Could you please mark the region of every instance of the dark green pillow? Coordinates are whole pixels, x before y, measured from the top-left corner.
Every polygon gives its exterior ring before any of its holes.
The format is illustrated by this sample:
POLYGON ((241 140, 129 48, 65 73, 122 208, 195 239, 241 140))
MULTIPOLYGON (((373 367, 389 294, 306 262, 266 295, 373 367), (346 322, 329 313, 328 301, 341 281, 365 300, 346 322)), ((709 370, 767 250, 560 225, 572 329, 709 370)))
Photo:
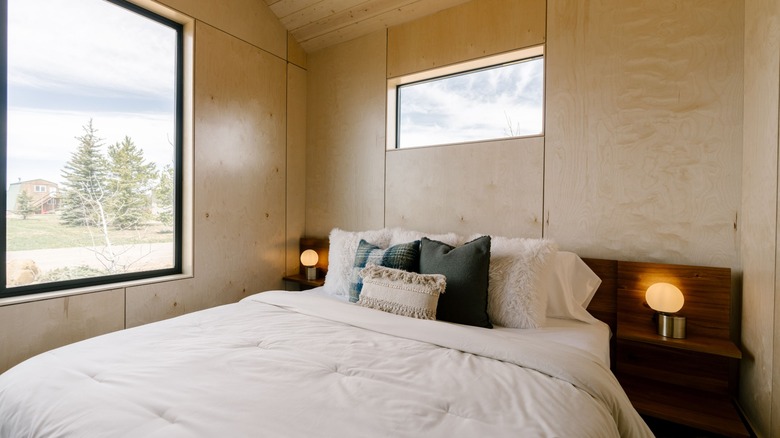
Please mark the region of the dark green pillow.
POLYGON ((441 274, 445 276, 447 282, 445 292, 439 298, 437 309, 437 319, 461 324, 492 328, 487 312, 490 251, 490 236, 483 236, 458 247, 453 247, 444 243, 425 238, 421 240, 420 259, 420 274, 441 274))
POLYGON ((396 245, 383 249, 366 241, 361 239, 357 249, 351 277, 349 296, 350 302, 357 302, 359 298, 362 287, 362 279, 359 274, 361 270, 370 264, 407 271, 417 272, 419 268, 420 246, 420 240, 396 245))

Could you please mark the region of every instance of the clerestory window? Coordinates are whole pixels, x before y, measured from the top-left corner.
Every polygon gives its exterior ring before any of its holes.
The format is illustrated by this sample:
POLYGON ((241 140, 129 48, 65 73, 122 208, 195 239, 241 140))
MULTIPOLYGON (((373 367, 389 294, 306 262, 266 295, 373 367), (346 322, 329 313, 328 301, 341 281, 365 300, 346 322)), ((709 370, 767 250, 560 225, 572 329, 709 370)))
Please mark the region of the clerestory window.
POLYGON ((404 76, 388 80, 388 148, 407 148, 541 135, 543 131, 544 63, 542 47, 535 47, 404 76))

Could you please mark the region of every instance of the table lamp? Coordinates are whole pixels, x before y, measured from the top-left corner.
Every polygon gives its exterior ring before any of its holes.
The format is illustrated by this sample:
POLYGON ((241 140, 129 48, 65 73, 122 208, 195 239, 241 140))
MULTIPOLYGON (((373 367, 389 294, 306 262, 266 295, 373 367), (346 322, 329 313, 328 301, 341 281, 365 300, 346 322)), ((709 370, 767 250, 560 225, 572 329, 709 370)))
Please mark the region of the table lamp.
POLYGON ((315 280, 317 277, 317 270, 316 265, 319 259, 317 252, 311 249, 307 249, 301 254, 300 258, 301 264, 305 267, 307 280, 315 280))
POLYGON ((662 282, 653 284, 647 289, 645 297, 647 303, 652 309, 656 311, 658 334, 665 337, 678 338, 686 338, 686 317, 675 315, 683 306, 684 302, 684 297, 680 289, 669 283, 662 282))

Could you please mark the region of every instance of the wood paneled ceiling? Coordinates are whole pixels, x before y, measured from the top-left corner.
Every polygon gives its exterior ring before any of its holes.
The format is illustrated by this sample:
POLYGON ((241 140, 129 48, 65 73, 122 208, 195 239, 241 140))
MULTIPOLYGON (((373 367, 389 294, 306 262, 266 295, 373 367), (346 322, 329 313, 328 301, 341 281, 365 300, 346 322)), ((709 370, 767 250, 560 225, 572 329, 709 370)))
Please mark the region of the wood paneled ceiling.
POLYGON ((417 19, 468 1, 470 0, 265 0, 270 8, 305 51, 311 52, 392 26, 417 19))

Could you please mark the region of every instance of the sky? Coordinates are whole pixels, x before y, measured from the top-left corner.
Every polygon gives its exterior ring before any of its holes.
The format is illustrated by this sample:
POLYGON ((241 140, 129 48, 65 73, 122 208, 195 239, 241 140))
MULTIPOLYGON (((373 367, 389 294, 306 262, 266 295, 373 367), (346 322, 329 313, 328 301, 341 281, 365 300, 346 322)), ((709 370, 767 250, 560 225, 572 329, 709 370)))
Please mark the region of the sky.
POLYGON ((543 133, 543 58, 539 57, 512 64, 449 77, 402 86, 400 100, 400 147, 406 147, 464 142, 543 133))
POLYGON ((9 0, 8 59, 8 183, 39 178, 61 183, 61 170, 79 144, 76 138, 84 133, 83 127, 91 120, 105 146, 119 142, 129 135, 150 161, 157 163, 159 168, 173 160, 174 122, 173 118, 175 81, 175 30, 103 0, 9 0))

